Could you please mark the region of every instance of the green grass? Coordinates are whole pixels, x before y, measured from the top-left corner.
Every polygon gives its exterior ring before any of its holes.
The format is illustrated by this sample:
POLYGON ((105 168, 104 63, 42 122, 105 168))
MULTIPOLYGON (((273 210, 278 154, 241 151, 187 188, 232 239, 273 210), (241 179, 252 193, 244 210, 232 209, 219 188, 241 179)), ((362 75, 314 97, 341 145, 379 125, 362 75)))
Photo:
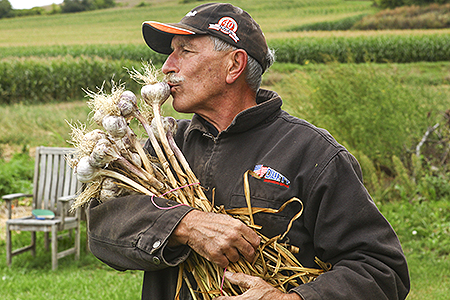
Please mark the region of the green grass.
POLYGON ((390 222, 398 235, 407 258, 409 266, 412 285, 411 292, 407 300, 424 299, 447 300, 450 293, 450 217, 450 204, 449 199, 442 199, 438 201, 415 202, 401 201, 391 202, 378 205, 381 211, 390 222))
MULTIPOLYGON (((47 300, 78 299, 82 300, 91 299, 140 299, 142 279, 142 272, 134 271, 118 272, 98 261, 86 248, 85 222, 82 222, 82 236, 80 260, 76 261, 72 255, 59 260, 57 271, 51 271, 51 251, 45 251, 43 233, 37 233, 37 249, 35 258, 29 252, 13 257, 11 267, 6 266, 5 240, 0 239, 0 287, 3 300, 25 300, 43 299, 47 300)), ((29 243, 30 235, 27 231, 13 234, 13 242, 17 248, 18 245, 24 246, 29 243)), ((71 241, 66 237, 65 240, 59 241, 59 247, 63 248, 71 241)))
MULTIPOLYGON (((87 104, 88 98, 70 102, 28 105, 20 104, 0 106, 0 115, 2 115, 2 121, 0 124, 0 148, 7 147, 12 147, 17 152, 24 147, 33 148, 43 145, 48 146, 69 146, 71 145, 67 142, 71 140, 70 134, 71 130, 69 124, 75 124, 79 122, 87 124, 93 128, 90 118, 90 110, 87 104)), ((166 103, 162 109, 164 114, 173 116, 179 118, 181 117, 190 118, 190 115, 176 113, 172 108, 170 103, 166 103)), ((145 131, 135 122, 131 122, 132 127, 139 137, 143 137, 145 131)))

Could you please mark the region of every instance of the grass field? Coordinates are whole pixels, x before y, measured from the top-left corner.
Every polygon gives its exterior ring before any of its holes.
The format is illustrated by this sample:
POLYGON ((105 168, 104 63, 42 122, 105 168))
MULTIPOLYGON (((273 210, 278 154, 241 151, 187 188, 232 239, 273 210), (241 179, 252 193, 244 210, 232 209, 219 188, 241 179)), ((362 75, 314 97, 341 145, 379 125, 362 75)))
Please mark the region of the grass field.
MULTIPOLYGON (((140 24, 146 20, 158 20, 164 22, 176 22, 191 8, 201 3, 196 1, 181 5, 179 0, 145 0, 149 5, 141 8, 135 7, 141 0, 120 0, 124 5, 118 8, 74 14, 10 19, 0 19, 0 50, 10 47, 19 46, 34 48, 52 45, 103 44, 142 44, 140 24)), ((82 253, 80 261, 74 262, 70 256, 61 260, 58 272, 51 272, 50 254, 43 251, 42 236, 38 236, 38 247, 37 259, 25 254, 14 258, 12 268, 6 267, 4 233, 0 226, 0 298, 7 300, 34 299, 139 299, 142 279, 142 272, 116 272, 93 257, 86 249, 86 239, 82 238, 82 253)), ((408 300, 427 298, 439 300, 448 300, 450 292, 450 202, 448 197, 432 201, 402 198, 395 201, 384 201, 375 193, 375 201, 398 234, 409 263, 412 282, 412 288, 408 300)), ((280 38, 379 35, 450 34, 450 29, 437 30, 306 32, 287 32, 290 28, 304 24, 332 20, 376 11, 371 1, 315 0, 237 0, 232 3, 249 11, 261 25, 269 41, 280 38)), ((67 102, 36 105, 17 104, 0 106, 0 159, 9 159, 11 154, 25 149, 31 153, 36 145, 67 146, 70 129, 66 122, 86 122, 89 111, 85 99, 73 99, 67 102)), ((450 62, 438 63, 388 64, 371 66, 374 78, 394 78, 396 83, 395 87, 383 89, 368 85, 377 97, 385 97, 386 91, 393 93, 392 99, 411 97, 411 109, 418 103, 430 112, 424 128, 414 139, 420 139, 426 126, 435 124, 449 105, 450 93, 450 62)), ((328 74, 333 80, 334 70, 340 69, 334 64, 310 65, 277 64, 264 76, 263 87, 276 89, 284 99, 284 108, 298 117, 312 118, 320 125, 328 119, 304 108, 310 105, 318 105, 308 101, 319 86, 316 79, 328 74)), ((349 65, 341 68, 355 73, 355 80, 359 76, 364 76, 366 66, 349 65)), ((171 115, 178 118, 190 116, 176 114, 167 103, 164 107, 164 115, 171 115)), ((28 239, 28 235, 15 233, 17 240, 24 244, 28 239)), ((327 128, 339 138, 342 129, 327 128)), ((410 150, 412 145, 404 144, 404 148, 410 150)), ((346 95, 341 94, 338 99, 345 99, 346 95)), ((410 127, 407 123, 397 126, 410 127)), ((397 185, 392 188, 402 189, 397 185)), ((391 132, 396 133, 395 127, 391 132)))

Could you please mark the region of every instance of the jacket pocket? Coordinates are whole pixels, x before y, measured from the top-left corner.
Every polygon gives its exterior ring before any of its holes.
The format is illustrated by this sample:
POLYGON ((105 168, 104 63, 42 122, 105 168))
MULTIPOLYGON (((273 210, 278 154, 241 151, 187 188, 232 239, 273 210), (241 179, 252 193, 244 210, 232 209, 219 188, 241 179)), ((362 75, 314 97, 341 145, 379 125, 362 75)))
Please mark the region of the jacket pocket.
MULTIPOLYGON (((253 215, 255 224, 263 227, 259 232, 270 239, 275 236, 284 234, 288 227, 289 223, 301 210, 301 204, 297 202, 292 202, 285 207, 282 211, 276 213, 268 212, 260 212, 253 215)), ((277 211, 288 199, 284 201, 251 196, 251 208, 269 208, 277 211)), ((233 194, 230 201, 230 208, 246 208, 248 207, 245 195, 241 194, 233 194)))

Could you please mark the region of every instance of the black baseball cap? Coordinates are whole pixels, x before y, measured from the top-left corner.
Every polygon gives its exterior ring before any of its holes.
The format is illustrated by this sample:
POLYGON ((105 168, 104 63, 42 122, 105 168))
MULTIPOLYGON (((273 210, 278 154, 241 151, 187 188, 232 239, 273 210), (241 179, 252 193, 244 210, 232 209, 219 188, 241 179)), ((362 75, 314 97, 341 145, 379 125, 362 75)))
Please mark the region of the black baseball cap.
POLYGON ((150 48, 159 53, 168 54, 172 53, 171 44, 172 38, 176 35, 211 35, 219 38, 238 48, 243 49, 261 65, 264 71, 270 66, 267 57, 269 50, 263 33, 260 27, 252 17, 246 12, 240 8, 226 3, 207 3, 199 6, 193 9, 183 17, 179 23, 161 23, 154 21, 145 21, 142 26, 144 40, 150 48))

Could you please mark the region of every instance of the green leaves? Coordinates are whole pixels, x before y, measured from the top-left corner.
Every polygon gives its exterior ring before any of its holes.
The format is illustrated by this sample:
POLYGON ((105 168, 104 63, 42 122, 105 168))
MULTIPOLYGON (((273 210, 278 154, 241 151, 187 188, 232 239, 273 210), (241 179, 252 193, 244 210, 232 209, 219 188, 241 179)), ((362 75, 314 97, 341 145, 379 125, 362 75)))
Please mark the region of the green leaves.
POLYGON ((126 66, 139 68, 139 62, 132 62, 122 59, 117 60, 105 59, 97 57, 88 57, 82 56, 78 57, 64 56, 65 57, 41 58, 32 57, 28 58, 11 58, 0 61, 0 69, 2 76, 0 79, 0 86, 1 104, 28 103, 43 103, 57 101, 66 101, 84 97, 85 95, 83 89, 88 89, 95 90, 105 82, 106 88, 111 83, 107 80, 114 78, 115 82, 125 81, 130 84, 130 88, 133 88, 133 82, 129 80, 128 71, 122 67, 126 66))
POLYGON ((4 195, 12 193, 32 193, 32 184, 34 165, 33 159, 31 159, 28 153, 16 153, 9 162, 6 161, 0 158, 0 195, 4 195))
POLYGON ((360 63, 369 62, 391 62, 406 63, 422 61, 448 61, 450 58, 450 35, 446 34, 426 34, 418 32, 410 35, 405 34, 352 36, 324 37, 313 37, 279 40, 272 41, 269 46, 276 49, 277 61, 280 62, 303 64, 307 61, 319 63, 334 61, 345 63, 350 62, 360 63))

